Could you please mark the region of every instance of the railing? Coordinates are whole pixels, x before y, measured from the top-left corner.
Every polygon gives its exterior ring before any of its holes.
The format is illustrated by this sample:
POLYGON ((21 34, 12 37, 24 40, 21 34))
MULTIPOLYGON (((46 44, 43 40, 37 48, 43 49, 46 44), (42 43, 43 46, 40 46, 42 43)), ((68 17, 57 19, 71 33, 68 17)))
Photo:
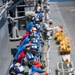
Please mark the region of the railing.
POLYGON ((11 17, 9 16, 7 17, 10 24, 12 24, 12 37, 10 37, 10 40, 17 40, 22 38, 20 35, 18 28, 18 20, 15 20, 11 17))
POLYGON ((7 8, 7 2, 4 6, 0 7, 0 10, 2 10, 0 13, 0 21, 2 17, 2 15, 5 11, 7 8))
MULTIPOLYGON (((50 75, 51 73, 50 60, 50 53, 51 49, 50 44, 51 40, 49 38, 50 36, 47 38, 48 45, 47 43, 47 52, 46 61, 47 59, 46 63, 47 67, 47 71, 49 74, 50 75)), ((47 23, 48 25, 48 19, 49 21, 48 15, 49 17, 50 13, 46 11, 47 8, 48 10, 47 5, 47 1, 49 0, 42 0, 43 3, 42 4, 44 8, 46 12, 43 14, 45 15, 43 19, 44 24, 48 26, 47 23)), ((48 27, 48 30, 46 26, 45 28, 47 29, 47 35, 49 32, 49 36, 50 35, 50 31, 48 27)), ((50 10, 49 9, 49 11, 50 11, 50 10)), ((47 37, 47 36, 46 35, 46 37, 47 37)))

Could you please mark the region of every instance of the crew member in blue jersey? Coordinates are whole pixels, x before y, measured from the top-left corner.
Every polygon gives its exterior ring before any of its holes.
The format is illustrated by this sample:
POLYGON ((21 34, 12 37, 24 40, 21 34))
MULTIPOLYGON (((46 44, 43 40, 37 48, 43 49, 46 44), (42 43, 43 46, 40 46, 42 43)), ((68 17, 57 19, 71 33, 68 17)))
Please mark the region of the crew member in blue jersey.
POLYGON ((36 61, 37 57, 41 55, 41 53, 37 53, 34 58, 34 62, 33 63, 30 67, 31 73, 31 75, 34 75, 36 72, 40 74, 38 75, 47 75, 48 73, 42 69, 46 68, 44 67, 46 66, 38 62, 37 63, 37 59, 36 61))
POLYGON ((43 16, 43 13, 35 13, 35 14, 32 19, 35 23, 36 19, 40 19, 40 23, 41 22, 43 21, 41 20, 43 16))
POLYGON ((28 35, 22 42, 17 49, 18 50, 23 46, 27 44, 28 42, 29 44, 30 38, 28 35))
POLYGON ((40 22, 40 19, 36 19, 35 24, 36 29, 37 27, 37 31, 40 35, 42 31, 43 33, 43 26, 40 22))
POLYGON ((35 24, 36 29, 37 27, 38 32, 42 32, 43 30, 43 28, 41 24, 35 24))
POLYGON ((38 46, 37 45, 30 42, 28 43, 27 43, 24 45, 18 48, 18 52, 16 54, 14 58, 14 61, 16 61, 20 53, 26 49, 26 48, 30 47, 30 49, 34 49, 36 53, 38 50, 38 46))
POLYGON ((17 60, 18 57, 21 52, 27 47, 30 40, 31 39, 27 36, 20 45, 17 49, 17 52, 14 58, 14 60, 17 60))
POLYGON ((12 75, 23 74, 24 73, 24 69, 23 65, 22 65, 19 63, 14 63, 10 66, 9 70, 9 74, 12 75))
POLYGON ((38 2, 37 5, 35 12, 38 13, 40 12, 41 14, 42 10, 41 6, 38 2))
POLYGON ((20 45, 28 35, 29 37, 31 33, 36 32, 37 32, 37 29, 34 27, 32 27, 29 32, 26 32, 24 36, 22 38, 20 42, 20 45))
POLYGON ((29 32, 32 27, 34 26, 34 22, 32 21, 27 25, 26 30, 26 32, 29 32))

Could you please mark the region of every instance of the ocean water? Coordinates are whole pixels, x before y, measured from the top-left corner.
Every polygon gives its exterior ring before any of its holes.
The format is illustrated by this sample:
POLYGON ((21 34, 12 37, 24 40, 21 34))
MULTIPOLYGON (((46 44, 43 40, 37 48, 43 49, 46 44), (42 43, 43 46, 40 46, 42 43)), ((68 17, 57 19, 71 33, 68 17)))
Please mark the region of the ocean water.
POLYGON ((74 1, 75 3, 75 0, 47 0, 50 2, 73 2, 74 1))

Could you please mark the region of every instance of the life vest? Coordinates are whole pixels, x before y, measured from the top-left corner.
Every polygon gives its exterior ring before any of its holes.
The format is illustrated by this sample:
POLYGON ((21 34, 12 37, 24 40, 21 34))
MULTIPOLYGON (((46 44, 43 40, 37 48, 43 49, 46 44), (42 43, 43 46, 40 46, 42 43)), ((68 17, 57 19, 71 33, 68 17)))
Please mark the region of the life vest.
POLYGON ((13 64, 10 66, 9 73, 13 70, 16 70, 14 71, 18 74, 19 73, 23 73, 24 71, 24 69, 22 65, 20 63, 20 66, 15 66, 15 64, 13 64))

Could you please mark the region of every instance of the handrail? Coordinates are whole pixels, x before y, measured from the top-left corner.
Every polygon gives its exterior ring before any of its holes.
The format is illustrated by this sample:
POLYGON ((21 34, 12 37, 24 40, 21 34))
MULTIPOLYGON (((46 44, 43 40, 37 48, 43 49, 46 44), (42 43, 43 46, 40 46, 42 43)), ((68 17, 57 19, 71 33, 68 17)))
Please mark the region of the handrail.
POLYGON ((11 7, 12 6, 8 7, 8 5, 12 3, 12 0, 8 2, 6 4, 1 7, 0 6, 0 11, 2 9, 4 10, 1 11, 0 16, 0 20, 2 18, 2 14, 7 10, 9 10, 13 8, 15 6, 22 1, 24 0, 21 0, 14 4, 13 2, 14 5, 11 7), (5 9, 3 9, 3 8, 4 8, 5 9))
POLYGON ((15 23, 17 21, 12 18, 13 17, 8 16, 7 19, 11 19, 13 23, 14 22, 15 23))
POLYGON ((0 10, 6 6, 6 4, 2 6, 1 5, 0 10))
POLYGON ((0 14, 0 20, 2 18, 2 14, 5 12, 8 7, 8 5, 13 1, 10 1, 8 2, 4 5, 1 7, 0 6, 0 10, 3 9, 0 14))
POLYGON ((7 9, 9 10, 16 6, 18 4, 24 0, 17 0, 19 1, 15 3, 15 2, 7 9), (13 6, 12 7, 12 5, 13 5, 13 6))
POLYGON ((0 8, 1 9, 5 7, 9 4, 13 2, 11 1, 10 1, 6 3, 2 6, 0 8))

